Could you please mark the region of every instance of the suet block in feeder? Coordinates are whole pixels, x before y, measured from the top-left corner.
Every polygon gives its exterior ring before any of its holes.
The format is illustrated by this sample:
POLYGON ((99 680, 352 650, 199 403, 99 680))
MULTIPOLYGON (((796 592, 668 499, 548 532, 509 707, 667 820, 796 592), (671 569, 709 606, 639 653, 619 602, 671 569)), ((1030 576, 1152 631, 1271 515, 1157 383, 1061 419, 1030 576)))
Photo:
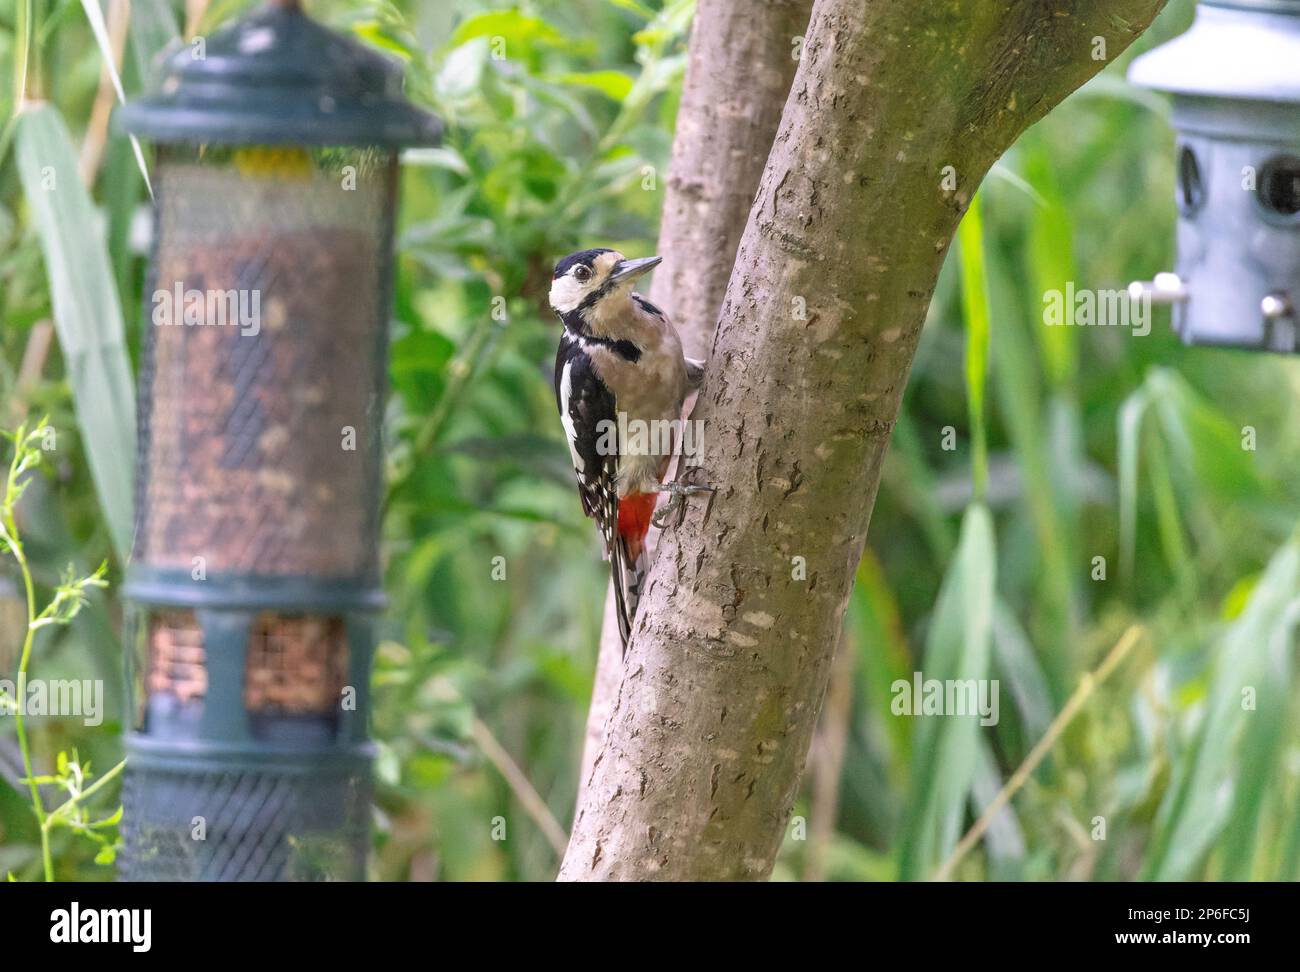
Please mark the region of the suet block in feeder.
POLYGON ((159 92, 122 108, 122 126, 156 144, 154 244, 146 295, 147 336, 141 371, 136 533, 126 592, 136 606, 136 653, 141 656, 138 725, 129 738, 122 865, 126 879, 270 880, 362 877, 369 839, 370 753, 366 729, 373 614, 383 603, 377 554, 397 153, 402 146, 436 143, 438 121, 403 98, 398 67, 354 41, 319 26, 290 3, 261 9, 209 38, 201 58, 186 48, 169 59, 159 92))
POLYGON ((1300 0, 1201 0, 1193 26, 1182 35, 1135 60, 1128 75, 1135 84, 1172 94, 1172 121, 1177 133, 1177 270, 1131 286, 1132 295, 1172 305, 1174 328, 1186 343, 1289 352, 1300 350, 1296 305, 1300 300, 1300 0))

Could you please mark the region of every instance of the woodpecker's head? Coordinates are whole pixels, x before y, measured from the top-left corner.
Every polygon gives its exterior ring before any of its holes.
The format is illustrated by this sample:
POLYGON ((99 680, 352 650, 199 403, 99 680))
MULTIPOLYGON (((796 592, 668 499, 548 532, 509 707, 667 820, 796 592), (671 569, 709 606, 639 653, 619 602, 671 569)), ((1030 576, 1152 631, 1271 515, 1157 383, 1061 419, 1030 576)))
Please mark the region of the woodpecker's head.
POLYGON ((662 258, 657 256, 630 260, 615 250, 597 248, 580 251, 561 259, 555 267, 549 298, 551 307, 561 318, 567 327, 588 334, 604 331, 603 323, 622 311, 630 300, 634 281, 660 263, 662 258))

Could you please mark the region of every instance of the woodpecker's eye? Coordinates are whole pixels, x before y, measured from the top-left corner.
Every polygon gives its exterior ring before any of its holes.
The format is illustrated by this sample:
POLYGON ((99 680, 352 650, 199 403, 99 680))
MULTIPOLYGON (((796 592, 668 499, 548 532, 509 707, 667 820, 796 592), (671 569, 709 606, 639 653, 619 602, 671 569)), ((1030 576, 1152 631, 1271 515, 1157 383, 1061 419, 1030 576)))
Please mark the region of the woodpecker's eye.
POLYGON ((590 268, 580 264, 574 269, 574 276, 577 281, 584 284, 590 280, 592 276, 592 272, 590 268))

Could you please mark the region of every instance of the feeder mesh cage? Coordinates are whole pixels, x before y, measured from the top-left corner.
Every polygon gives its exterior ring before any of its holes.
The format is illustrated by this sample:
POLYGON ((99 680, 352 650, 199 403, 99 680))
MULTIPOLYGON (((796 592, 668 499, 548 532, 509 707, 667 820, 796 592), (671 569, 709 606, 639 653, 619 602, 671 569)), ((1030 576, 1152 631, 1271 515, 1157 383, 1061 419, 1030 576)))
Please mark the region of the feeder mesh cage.
POLYGON ((142 697, 127 770, 121 875, 128 880, 303 880, 364 877, 370 790, 364 707, 349 718, 342 701, 350 688, 363 694, 370 661, 369 620, 356 592, 378 592, 377 546, 382 465, 380 447, 396 168, 395 149, 160 145, 156 178, 155 236, 141 377, 136 531, 132 565, 142 697))
POLYGON ((364 875, 371 791, 368 770, 330 774, 314 771, 153 768, 147 773, 127 773, 122 800, 131 812, 124 818, 121 877, 133 881, 319 881, 358 878, 364 875))
POLYGON ((172 145, 161 149, 156 184, 156 236, 142 405, 135 561, 155 567, 264 575, 354 578, 373 574, 380 472, 378 431, 383 401, 395 154, 372 149, 238 148, 204 150, 172 145))

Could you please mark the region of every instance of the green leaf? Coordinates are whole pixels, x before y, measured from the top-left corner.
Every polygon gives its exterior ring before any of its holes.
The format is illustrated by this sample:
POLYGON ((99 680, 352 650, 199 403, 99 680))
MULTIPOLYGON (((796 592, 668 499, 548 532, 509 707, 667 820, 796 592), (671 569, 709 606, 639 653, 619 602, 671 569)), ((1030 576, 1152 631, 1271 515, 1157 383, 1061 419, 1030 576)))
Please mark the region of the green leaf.
POLYGON ((393 55, 404 62, 408 62, 420 52, 410 47, 405 38, 395 36, 387 26, 376 21, 367 21, 354 24, 352 28, 355 34, 371 43, 376 47, 393 55))
POLYGON ((631 12, 647 20, 653 19, 656 15, 655 11, 636 0, 608 0, 611 6, 631 12))
MULTIPOLYGON (((996 335, 991 341, 994 385, 1000 407, 999 414, 1015 448, 1014 453, 1023 475, 1024 492, 1037 543, 1029 554, 1037 576, 1037 612, 1042 618, 1038 648, 1056 699, 1063 700, 1071 688, 1075 671, 1073 653, 1076 640, 1073 623, 1075 543, 1072 527, 1069 468, 1082 462, 1081 447, 1071 455, 1069 430, 1067 405, 1059 400, 1052 409, 1044 401, 1033 349, 1033 340, 1018 319, 1019 296, 1014 281, 1024 272, 1012 269, 1003 249, 991 245, 985 253, 989 316, 996 321, 996 335), (1059 420, 1056 429, 1048 426, 1052 416, 1059 420)), ((1069 330, 1042 327, 1031 314, 1027 319, 1032 330, 1069 330)))
MULTIPOLYGON (((1026 855, 1025 837, 1014 809, 1009 803, 995 815, 983 839, 988 865, 987 880, 1006 881, 1022 879, 1026 855)), ((969 809, 973 815, 979 815, 997 796, 1005 784, 988 738, 980 737, 978 741, 976 763, 971 788, 969 809)))
MULTIPOLYGON (((1195 877, 1205 858, 1230 823, 1229 846, 1245 854, 1253 848, 1256 828, 1269 778, 1282 779, 1277 760, 1289 682, 1277 680, 1290 666, 1280 655, 1289 652, 1297 616, 1295 605, 1300 592, 1300 539, 1293 538, 1275 555, 1240 618, 1228 630, 1219 649, 1202 719, 1189 752, 1178 760, 1176 776, 1157 817, 1155 836, 1143 875, 1152 880, 1187 880, 1195 877), (1245 705, 1245 689, 1255 690, 1255 708, 1245 705), (1262 761, 1250 766, 1251 757, 1262 761)), ((1244 863, 1228 861, 1229 874, 1240 874, 1244 863)))
POLYGON ((604 94, 616 102, 622 102, 633 91, 634 79, 622 72, 610 70, 601 71, 569 72, 558 75, 551 79, 554 83, 592 88, 604 94))
POLYGON ((440 169, 464 176, 469 174, 469 168, 463 156, 455 148, 447 146, 410 149, 403 151, 401 159, 403 166, 416 166, 440 169))
MULTIPOLYGON (((1036 293, 1043 294, 1063 288, 1067 282, 1078 279, 1078 268, 1075 260, 1072 222, 1068 205, 1061 190, 1051 153, 1041 137, 1032 140, 1027 155, 1025 176, 1042 203, 1030 223, 1026 254, 1036 293)), ((1047 376, 1053 387, 1062 388, 1072 383, 1076 369, 1077 328, 1037 326, 1033 328, 1047 376)))
MULTIPOLYGON (((115 60, 107 25, 97 0, 80 0, 100 52, 102 64, 108 75, 120 105, 126 101, 125 93, 115 60)), ((138 168, 152 197, 147 167, 139 141, 133 134, 129 138, 138 168)))
MULTIPOLYGON (((960 716, 951 714, 914 717, 918 723, 913 742, 913 769, 909 801, 904 817, 906 824, 900 850, 900 877, 905 880, 927 879, 954 849, 977 764, 980 723, 978 713, 960 716)), ((941 589, 926 645, 922 675, 925 680, 985 680, 989 676, 991 635, 995 593, 996 555, 993 525, 988 509, 977 503, 967 510, 955 559, 941 589)), ((911 700, 915 712, 920 700, 911 700)))
POLYGON ((451 46, 458 46, 470 40, 481 37, 499 37, 505 40, 507 57, 514 55, 510 48, 517 44, 527 48, 536 46, 565 47, 570 45, 570 39, 543 19, 528 16, 517 10, 505 10, 488 12, 468 18, 458 26, 451 39, 451 46))
POLYGON ((124 807, 120 804, 114 813, 108 817, 94 823, 90 826, 97 829, 116 826, 121 823, 124 815, 124 807))
POLYGON ((993 654, 998 677, 1005 680, 1029 738, 1036 741, 1047 731, 1055 712, 1055 705, 1046 676, 1034 652, 1032 644, 1011 609, 1000 598, 995 608, 993 654))
POLYGON ((1137 523, 1138 485, 1138 470, 1140 455, 1141 429, 1150 401, 1148 389, 1144 386, 1139 388, 1124 400, 1119 410, 1118 421, 1119 526, 1120 570, 1121 582, 1127 588, 1131 586, 1135 568, 1137 523))
POLYGON ((135 451, 135 396, 119 301, 94 205, 78 177, 76 153, 57 109, 45 103, 27 108, 19 118, 16 146, 18 169, 41 244, 54 312, 54 321, 68 371, 83 444, 99 501, 120 559, 129 557, 132 534, 132 462, 135 451))
POLYGON ((891 687, 900 679, 910 679, 913 666, 903 628, 896 596, 876 555, 868 548, 859 564, 850 601, 847 642, 858 654, 859 691, 865 716, 881 728, 890 764, 905 767, 911 752, 912 725, 909 720, 894 716, 890 710, 892 698, 891 687))
POLYGON ((1240 429, 1217 409, 1203 398, 1177 373, 1164 367, 1151 370, 1146 380, 1171 455, 1199 486, 1224 499, 1240 502, 1259 494, 1260 486, 1249 452, 1242 448, 1240 429))
POLYGON ((168 0, 132 0, 130 16, 129 33, 138 79, 149 80, 153 77, 155 65, 161 53, 180 42, 180 30, 168 0))
POLYGON ((986 494, 988 475, 985 393, 991 325, 980 197, 976 195, 959 227, 958 234, 960 243, 963 317, 966 325, 966 352, 965 359, 969 417, 972 437, 972 471, 975 499, 982 500, 986 494))

